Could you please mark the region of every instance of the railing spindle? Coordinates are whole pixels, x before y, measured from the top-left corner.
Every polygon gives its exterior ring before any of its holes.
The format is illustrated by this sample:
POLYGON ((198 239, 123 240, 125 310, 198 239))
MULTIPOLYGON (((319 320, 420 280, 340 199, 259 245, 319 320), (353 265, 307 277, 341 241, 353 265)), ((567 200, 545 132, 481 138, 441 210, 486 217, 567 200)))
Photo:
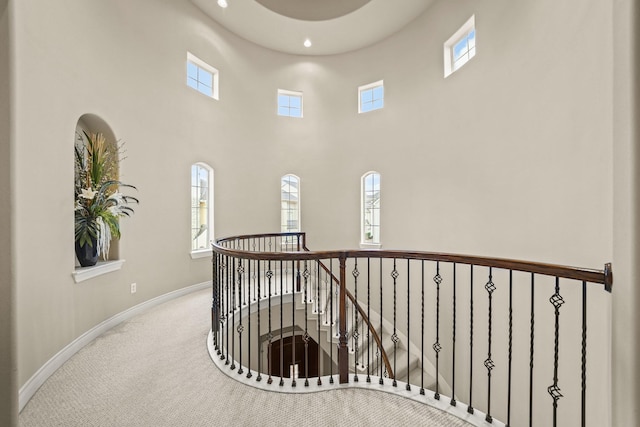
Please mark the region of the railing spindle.
POLYGON ((491 415, 491 375, 492 371, 495 366, 492 356, 491 349, 492 351, 492 296, 496 288, 492 280, 492 267, 489 267, 489 279, 484 289, 488 292, 488 349, 487 358, 484 363, 487 370, 487 413, 485 419, 488 423, 492 423, 493 419, 491 415))
POLYGON ((557 404, 559 399, 563 397, 558 386, 559 349, 559 309, 565 302, 560 294, 559 283, 559 278, 556 276, 555 292, 549 299, 550 303, 554 306, 555 311, 554 358, 554 369, 553 384, 547 388, 553 400, 553 426, 557 427, 557 404))
POLYGON ((243 305, 243 277, 244 269, 243 264, 241 258, 238 261, 237 274, 238 272, 238 293, 239 319, 239 323, 237 328, 239 345, 239 361, 238 374, 243 374, 242 351, 242 338, 244 329, 243 322, 242 309, 243 305))
MULTIPOLYGON (((258 260, 256 264, 256 272, 255 272, 257 279, 257 336, 260 341, 261 334, 261 310, 262 288, 261 277, 260 260, 258 260)), ((261 373, 262 371, 262 343, 263 342, 259 341, 258 350, 258 368, 256 380, 259 383, 262 379, 261 373)), ((259 245, 259 239, 258 242, 259 245)))
MULTIPOLYGON (((358 340, 359 336, 358 329, 358 310, 354 308, 353 310, 354 314, 354 320, 352 337, 354 342, 354 370, 353 381, 358 383, 358 376, 357 372, 358 368, 358 349, 359 351, 358 340)), ((358 302, 358 279, 359 273, 358 269, 357 258, 355 258, 355 265, 352 274, 354 278, 355 296, 355 301, 358 302)))
POLYGON ((397 382, 396 378, 397 368, 396 364, 397 360, 397 346, 399 339, 397 333, 396 325, 397 309, 397 279, 399 274, 396 268, 396 260, 394 257, 393 264, 393 269, 391 273, 391 277, 393 278, 393 333, 391 337, 394 345, 393 378, 392 386, 397 387, 397 382))
POLYGON ((439 354, 442 348, 439 341, 440 319, 440 285, 442 281, 442 278, 440 274, 440 265, 439 260, 436 264, 436 274, 433 279, 433 280, 436 285, 436 340, 433 345, 433 349, 435 353, 436 361, 436 388, 434 396, 436 400, 440 400, 439 385, 439 354))
POLYGON ((512 365, 513 321, 513 306, 512 301, 513 279, 513 271, 509 269, 509 309, 508 307, 509 314, 508 337, 508 380, 507 403, 507 420, 506 427, 510 427, 511 413, 511 396, 512 374, 512 365))
POLYGON ((425 261, 421 259, 421 345, 420 349, 421 357, 421 381, 420 394, 425 396, 424 381, 424 356, 425 352, 424 345, 424 339, 425 319, 424 315, 425 299, 425 261))
POLYGON ((280 379, 279 386, 284 386, 284 333, 283 314, 284 306, 283 302, 284 290, 284 285, 283 262, 281 259, 280 264, 280 379))
POLYGON ((452 300, 452 361, 452 394, 450 402, 450 405, 456 406, 457 404, 455 397, 455 369, 456 365, 455 361, 456 359, 456 279, 456 263, 453 263, 453 267, 452 300))
POLYGON ((474 413, 474 409, 472 405, 473 378, 473 269, 474 265, 472 263, 470 266, 470 342, 469 346, 470 350, 470 359, 469 388, 469 400, 467 410, 468 413, 472 414, 474 413))
POLYGON ((410 261, 411 260, 407 259, 407 310, 406 308, 407 319, 407 371, 406 390, 409 391, 411 390, 410 381, 410 354, 411 356, 409 343, 410 331, 410 261))

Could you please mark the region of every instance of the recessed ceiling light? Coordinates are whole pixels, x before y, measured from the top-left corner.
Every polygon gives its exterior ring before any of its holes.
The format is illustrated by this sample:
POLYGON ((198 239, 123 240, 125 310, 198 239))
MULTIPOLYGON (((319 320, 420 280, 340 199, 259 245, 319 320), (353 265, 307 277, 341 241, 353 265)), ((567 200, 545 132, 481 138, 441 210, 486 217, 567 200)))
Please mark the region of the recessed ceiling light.
POLYGON ((304 42, 304 46, 308 48, 309 47, 312 45, 312 41, 311 43, 310 39, 306 39, 304 42))
POLYGON ((228 4, 226 0, 217 0, 217 3, 220 7, 225 8, 229 5, 228 4))

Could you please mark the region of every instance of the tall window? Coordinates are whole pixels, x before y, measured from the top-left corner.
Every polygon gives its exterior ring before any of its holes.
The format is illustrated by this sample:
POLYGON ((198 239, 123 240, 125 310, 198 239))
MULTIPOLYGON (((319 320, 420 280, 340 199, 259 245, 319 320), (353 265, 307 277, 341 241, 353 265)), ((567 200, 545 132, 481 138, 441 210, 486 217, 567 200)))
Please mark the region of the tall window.
POLYGON ((454 34, 444 44, 444 77, 448 76, 461 67, 474 57, 476 52, 475 35, 475 14, 454 34))
POLYGON ((289 174, 281 177, 281 232, 296 232, 300 231, 300 181, 298 177, 294 175, 289 174))
POLYGON ((198 58, 194 55, 188 52, 187 55, 187 85, 205 95, 215 99, 219 99, 218 90, 218 70, 198 58))
POLYGON ((213 235, 213 208, 212 210, 213 191, 212 187, 213 181, 213 170, 208 166, 202 163, 196 163, 191 166, 191 249, 192 253, 203 252, 208 252, 212 249, 210 245, 213 235))
POLYGON ((363 176, 361 185, 362 193, 361 203, 362 207, 361 227, 362 231, 361 242, 364 244, 371 244, 380 245, 380 196, 381 192, 380 179, 380 174, 376 172, 368 172, 363 176))
POLYGON ((384 89, 383 80, 366 85, 358 87, 359 99, 359 113, 363 113, 384 108, 384 89))
POLYGON ((302 118, 303 116, 303 96, 302 92, 297 92, 280 89, 278 89, 277 110, 278 115, 291 117, 302 118))

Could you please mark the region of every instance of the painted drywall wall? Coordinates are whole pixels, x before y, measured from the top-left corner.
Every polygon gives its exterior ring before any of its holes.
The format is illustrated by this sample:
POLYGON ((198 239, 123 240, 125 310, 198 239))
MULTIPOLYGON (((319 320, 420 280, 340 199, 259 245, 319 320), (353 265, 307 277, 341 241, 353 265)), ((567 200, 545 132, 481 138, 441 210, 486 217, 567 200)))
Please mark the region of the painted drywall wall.
POLYGON ((11 160, 12 156, 11 111, 11 51, 10 9, 8 0, 0 0, 0 219, 0 344, 0 411, 0 424, 10 426, 17 425, 17 384, 15 334, 15 291, 13 273, 13 250, 12 226, 13 222, 11 189, 12 185, 12 167, 11 160))
POLYGON ((614 2, 614 42, 613 46, 614 90, 614 246, 615 285, 613 295, 613 333, 612 337, 613 351, 612 359, 613 425, 640 425, 640 410, 636 402, 640 396, 640 332, 640 315, 637 308, 640 303, 638 284, 640 276, 640 155, 640 124, 637 117, 640 112, 640 87, 638 80, 640 73, 640 57, 638 51, 640 36, 640 4, 632 0, 614 2))
POLYGON ((0 283, 0 340, 3 344, 0 348, 0 412, 0 424, 7 425, 17 425, 17 400, 15 352, 15 300, 12 259, 12 239, 11 166, 11 83, 10 61, 11 49, 10 45, 9 6, 8 1, 0 1, 0 219, 0 283))
POLYGON ((360 176, 370 169, 382 173, 382 243, 385 248, 420 249, 501 256, 600 268, 612 255, 612 104, 612 70, 606 62, 611 44, 611 8, 604 2, 513 2, 439 1, 401 32, 368 49, 332 57, 296 57, 265 50, 233 36, 208 19, 187 1, 98 1, 65 0, 54 5, 43 1, 16 3, 16 141, 16 208, 19 381, 21 385, 60 349, 97 323, 139 302, 210 277, 210 263, 189 258, 189 165, 202 160, 215 169, 215 236, 279 230, 279 178, 289 172, 301 177, 302 219, 311 249, 355 247, 359 244, 360 176), (126 143, 127 158, 121 165, 121 179, 138 187, 141 202, 132 218, 123 220, 119 256, 126 261, 122 270, 76 285, 71 277, 74 266, 72 221, 73 141, 77 120, 86 113, 98 115, 126 143), (442 43, 475 12, 478 32, 477 57, 447 79, 442 78, 442 43), (185 67, 187 50, 220 70, 220 101, 213 101, 185 86, 185 67), (385 83, 385 109, 367 114, 357 114, 357 86, 382 79, 385 83), (302 91, 305 97, 304 120, 275 116, 277 88, 302 91), (128 292, 132 281, 139 286, 135 296, 128 292), (34 209, 34 199, 47 210, 34 209))

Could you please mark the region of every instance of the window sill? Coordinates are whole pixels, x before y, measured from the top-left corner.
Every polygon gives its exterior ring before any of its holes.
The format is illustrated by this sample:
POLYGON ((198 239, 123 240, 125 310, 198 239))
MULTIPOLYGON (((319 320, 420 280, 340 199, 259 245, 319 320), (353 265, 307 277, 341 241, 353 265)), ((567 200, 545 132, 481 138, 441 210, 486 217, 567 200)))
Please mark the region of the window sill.
POLYGON ((111 272, 116 271, 121 269, 123 264, 124 264, 125 260, 118 260, 98 262, 95 266, 87 267, 77 267, 73 273, 72 273, 75 283, 79 283, 96 277, 111 272))
POLYGON ((381 248, 381 244, 379 243, 361 242, 360 244, 360 248, 363 249, 379 249, 381 248))
POLYGON ((198 250, 190 252, 190 255, 192 259, 211 258, 213 254, 213 253, 212 249, 205 249, 203 250, 198 250))

